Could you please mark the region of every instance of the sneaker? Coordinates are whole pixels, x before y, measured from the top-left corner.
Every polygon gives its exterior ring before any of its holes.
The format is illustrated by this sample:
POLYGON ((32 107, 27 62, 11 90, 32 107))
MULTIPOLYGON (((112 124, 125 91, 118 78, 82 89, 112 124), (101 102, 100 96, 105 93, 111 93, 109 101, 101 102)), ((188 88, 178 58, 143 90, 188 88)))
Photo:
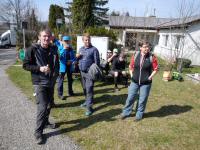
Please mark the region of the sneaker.
POLYGON ((74 92, 71 92, 67 95, 70 96, 74 96, 75 95, 74 92))
POLYGON ((93 114, 94 110, 91 108, 89 109, 87 109, 87 111, 85 113, 86 116, 89 116, 93 114))
POLYGON ((119 88, 115 88, 114 90, 116 94, 119 90, 120 92, 120 89, 119 88))
POLYGON ((51 107, 55 107, 56 105, 53 101, 51 104, 51 107))
POLYGON ((42 134, 40 135, 38 135, 34 134, 36 143, 39 145, 44 143, 44 138, 42 134))
POLYGON ((129 116, 123 115, 121 116, 121 120, 123 120, 127 118, 129 116))
POLYGON ((136 118, 135 117, 134 122, 138 122, 142 120, 142 118, 136 118))
POLYGON ((80 107, 85 108, 86 108, 86 103, 82 103, 80 106, 80 107))
POLYGON ((45 126, 45 128, 53 129, 57 128, 55 123, 52 123, 48 122, 45 126))
POLYGON ((65 97, 60 95, 58 95, 58 98, 62 100, 65 100, 65 97))

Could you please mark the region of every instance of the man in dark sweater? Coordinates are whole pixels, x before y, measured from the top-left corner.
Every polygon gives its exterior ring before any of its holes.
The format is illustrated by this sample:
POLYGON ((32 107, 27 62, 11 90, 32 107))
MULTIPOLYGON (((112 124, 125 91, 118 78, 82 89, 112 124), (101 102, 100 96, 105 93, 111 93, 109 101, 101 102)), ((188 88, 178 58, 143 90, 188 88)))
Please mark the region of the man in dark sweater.
POLYGON ((84 103, 80 106, 85 107, 86 107, 86 110, 85 115, 88 116, 92 115, 93 111, 92 107, 93 103, 93 95, 94 81, 91 76, 90 76, 88 72, 90 67, 94 63, 100 66, 100 63, 99 52, 96 47, 92 46, 90 38, 90 35, 86 33, 87 34, 84 34, 82 39, 84 44, 84 46, 80 48, 79 53, 75 56, 78 58, 79 62, 79 68, 81 72, 82 85, 83 87, 84 92, 86 99, 85 103, 84 103))
POLYGON ((107 61, 112 63, 111 70, 109 73, 110 74, 114 77, 114 82, 115 86, 114 88, 115 92, 119 91, 118 84, 118 80, 119 76, 126 77, 127 75, 126 71, 125 70, 125 64, 126 64, 125 60, 125 56, 122 52, 120 55, 118 49, 114 48, 116 49, 113 49, 113 55, 108 59, 109 60, 107 61))
POLYGON ((54 75, 58 73, 59 62, 56 47, 54 46, 50 46, 50 39, 51 33, 48 29, 44 29, 40 31, 39 35, 39 39, 41 43, 38 45, 33 45, 26 50, 25 57, 23 64, 23 68, 26 70, 31 72, 32 82, 36 89, 36 96, 37 112, 36 123, 36 127, 34 135, 36 139, 37 144, 41 144, 44 142, 43 131, 45 127, 55 128, 55 124, 50 124, 49 121, 49 116, 51 108, 52 100, 52 88, 53 84, 52 83, 54 75))

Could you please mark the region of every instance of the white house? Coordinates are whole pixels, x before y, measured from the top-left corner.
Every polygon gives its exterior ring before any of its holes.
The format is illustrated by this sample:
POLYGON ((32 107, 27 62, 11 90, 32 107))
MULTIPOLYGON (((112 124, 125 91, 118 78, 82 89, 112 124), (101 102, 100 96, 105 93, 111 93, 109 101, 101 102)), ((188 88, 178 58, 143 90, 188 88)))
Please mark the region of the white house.
POLYGON ((173 59, 178 57, 190 59, 192 61, 192 65, 200 65, 200 50, 200 16, 195 16, 188 18, 184 19, 164 18, 156 18, 155 16, 147 17, 141 17, 119 16, 110 16, 109 21, 109 26, 108 28, 116 30, 119 32, 118 43, 124 45, 122 46, 127 47, 131 50, 138 50, 138 43, 141 39, 145 39, 149 40, 154 47, 154 53, 161 57, 165 59, 173 59))
POLYGON ((183 58, 189 59, 192 61, 192 65, 200 65, 200 16, 194 16, 184 20, 180 19, 176 19, 168 23, 163 24, 158 27, 159 29, 158 36, 159 34, 159 41, 157 45, 156 45, 154 49, 154 53, 155 53, 159 56, 166 59, 183 58))

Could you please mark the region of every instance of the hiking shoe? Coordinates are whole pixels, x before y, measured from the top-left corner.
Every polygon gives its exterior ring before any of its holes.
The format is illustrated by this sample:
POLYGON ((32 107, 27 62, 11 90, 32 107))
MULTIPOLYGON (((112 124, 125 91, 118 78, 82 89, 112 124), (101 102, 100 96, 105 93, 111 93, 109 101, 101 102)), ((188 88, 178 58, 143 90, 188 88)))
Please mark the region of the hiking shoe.
POLYGON ((43 134, 38 135, 34 134, 36 143, 39 145, 44 143, 44 139, 43 134))
POLYGON ((121 120, 124 120, 130 116, 125 115, 121 115, 121 120))
POLYGON ((75 96, 74 92, 71 92, 67 95, 70 96, 75 96))
POLYGON ((116 93, 121 90, 119 88, 115 88, 114 91, 116 93))
POLYGON ((80 106, 80 107, 85 108, 86 108, 86 103, 82 103, 80 106))
POLYGON ((55 123, 52 123, 48 122, 45 126, 45 128, 53 129, 57 128, 55 123))
POLYGON ((142 120, 142 118, 136 118, 135 117, 134 122, 138 122, 142 120))
POLYGON ((60 95, 58 95, 58 98, 62 100, 65 100, 65 97, 60 95))
POLYGON ((87 109, 87 111, 85 113, 86 116, 89 116, 93 114, 94 110, 91 108, 89 109, 87 109))

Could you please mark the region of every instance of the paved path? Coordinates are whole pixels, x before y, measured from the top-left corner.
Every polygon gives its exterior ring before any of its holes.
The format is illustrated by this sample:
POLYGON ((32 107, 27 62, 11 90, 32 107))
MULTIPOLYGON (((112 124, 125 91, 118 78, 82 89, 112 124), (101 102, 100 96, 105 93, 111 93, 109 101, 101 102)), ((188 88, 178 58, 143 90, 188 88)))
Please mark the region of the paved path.
MULTIPOLYGON (((29 100, 26 97, 8 78, 7 73, 6 75, 5 70, 9 65, 14 63, 16 54, 15 55, 15 50, 11 49, 0 49, 0 106, 0 150, 78 150, 81 148, 75 144, 71 139, 66 136, 61 135, 51 136, 49 137, 44 145, 39 145, 35 144, 33 133, 35 125, 35 120, 36 108, 34 104, 29 100)), ((56 130, 45 130, 45 133, 52 132, 56 130)))

